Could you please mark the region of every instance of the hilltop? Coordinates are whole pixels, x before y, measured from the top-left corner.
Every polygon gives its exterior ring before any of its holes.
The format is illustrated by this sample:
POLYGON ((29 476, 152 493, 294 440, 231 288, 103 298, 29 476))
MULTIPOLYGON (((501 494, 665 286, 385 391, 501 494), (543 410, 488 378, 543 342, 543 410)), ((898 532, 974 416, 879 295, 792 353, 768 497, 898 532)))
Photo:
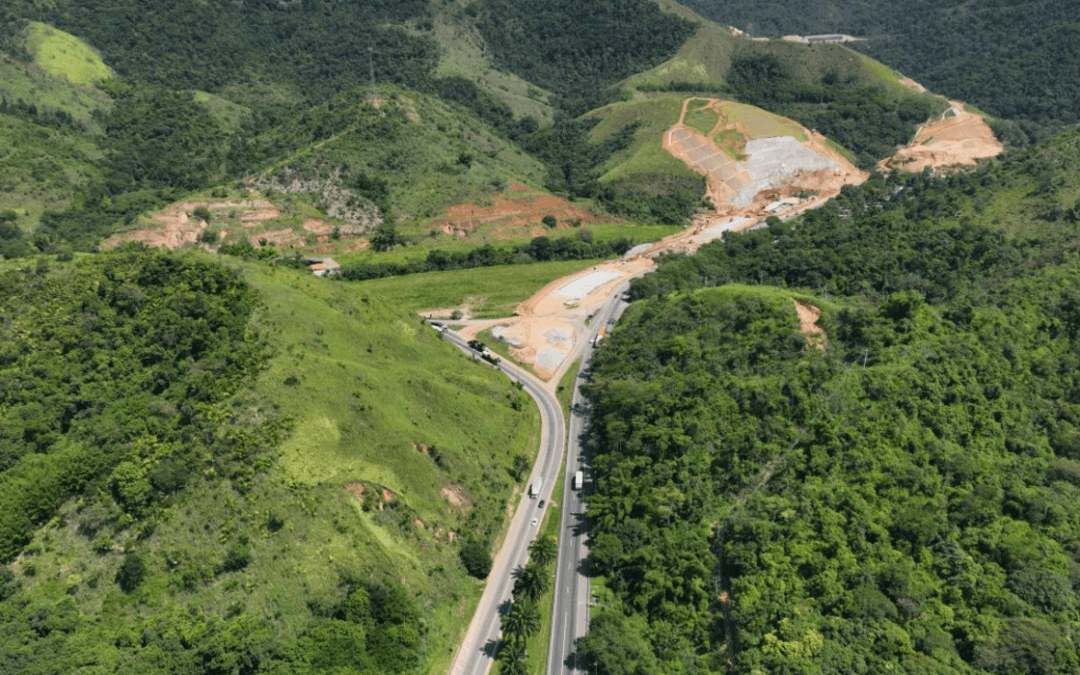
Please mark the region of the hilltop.
POLYGON ((934 4, 913 0, 889 1, 813 0, 809 1, 685 0, 682 4, 724 25, 733 25, 756 37, 778 39, 784 36, 847 33, 866 40, 850 44, 942 94, 976 105, 999 118, 1025 121, 1020 126, 1002 125, 1012 141, 1038 137, 1050 130, 1079 121, 1080 97, 1077 43, 1080 25, 1073 5, 1052 0, 1029 0, 1019 3, 983 3, 961 2, 934 4), (1047 70, 1047 63, 1058 64, 1047 70))

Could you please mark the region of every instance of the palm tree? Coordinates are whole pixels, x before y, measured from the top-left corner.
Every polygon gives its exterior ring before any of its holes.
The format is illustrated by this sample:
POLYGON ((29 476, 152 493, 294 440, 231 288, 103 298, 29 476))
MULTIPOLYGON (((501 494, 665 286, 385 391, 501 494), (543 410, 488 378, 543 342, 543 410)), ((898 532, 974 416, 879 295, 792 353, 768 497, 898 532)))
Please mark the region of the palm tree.
POLYGON ((526 675, 527 671, 527 653, 523 641, 513 640, 503 640, 497 654, 497 659, 502 662, 501 672, 505 675, 526 675))
POLYGON ((541 567, 545 567, 555 560, 558 552, 558 544, 554 537, 549 535, 539 537, 532 542, 529 547, 530 561, 535 563, 541 567))
POLYGON ((550 587, 550 575, 547 570, 534 562, 530 562, 526 565, 517 567, 513 573, 516 578, 512 594, 515 599, 524 598, 532 602, 536 602, 550 587))
POLYGON ((539 609, 533 602, 514 602, 508 613, 503 617, 502 624, 504 636, 509 638, 509 641, 522 641, 539 631, 541 624, 541 618, 539 609))

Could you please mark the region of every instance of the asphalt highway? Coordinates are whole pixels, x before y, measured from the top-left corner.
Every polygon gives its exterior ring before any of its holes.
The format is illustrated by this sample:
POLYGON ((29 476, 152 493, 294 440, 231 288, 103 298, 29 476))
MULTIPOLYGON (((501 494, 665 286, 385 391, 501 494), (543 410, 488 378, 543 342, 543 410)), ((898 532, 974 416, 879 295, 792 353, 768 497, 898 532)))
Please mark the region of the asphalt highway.
POLYGON ((621 300, 627 284, 619 286, 593 316, 581 353, 582 367, 575 378, 567 446, 567 455, 560 537, 555 577, 552 630, 549 648, 548 675, 570 675, 586 666, 576 662, 575 641, 587 633, 589 618, 590 586, 587 568, 588 542, 585 519, 585 504, 581 495, 589 486, 589 472, 581 446, 587 416, 580 388, 594 348, 593 341, 600 327, 606 326, 609 332, 627 305, 621 300), (573 476, 579 470, 584 472, 586 483, 582 490, 574 490, 573 476))
MULTIPOLYGON (((542 424, 540 450, 527 486, 539 476, 542 480, 542 488, 537 498, 530 498, 526 492, 521 498, 501 549, 496 556, 483 594, 462 643, 459 647, 450 668, 449 675, 485 675, 492 665, 501 627, 501 611, 509 606, 513 584, 512 571, 527 561, 529 545, 538 532, 538 525, 532 525, 533 520, 542 521, 545 509, 537 507, 541 499, 549 505, 565 445, 565 418, 557 400, 530 374, 503 360, 497 367, 514 380, 523 384, 524 389, 536 402, 540 411, 542 424)), ((467 353, 478 359, 478 355, 457 335, 447 331, 443 336, 467 353)))
MULTIPOLYGON (((560 524, 560 538, 555 577, 552 630, 549 648, 548 675, 570 675, 577 667, 574 653, 576 640, 587 632, 590 595, 589 581, 585 567, 588 550, 582 491, 573 489, 573 476, 580 469, 588 476, 581 445, 586 418, 580 386, 594 347, 593 342, 601 326, 612 328, 627 305, 622 298, 628 283, 619 286, 593 316, 586 336, 566 358, 572 360, 581 354, 583 366, 575 378, 569 438, 567 443, 565 418, 556 398, 533 376, 504 360, 496 366, 524 388, 536 402, 540 410, 542 427, 540 451, 527 486, 540 476, 543 488, 537 498, 522 495, 502 547, 496 557, 483 594, 449 671, 449 675, 486 675, 493 663, 501 628, 501 616, 510 603, 514 569, 527 561, 529 545, 539 529, 532 521, 542 522, 546 508, 539 508, 540 499, 549 504, 563 453, 567 449, 566 475, 560 524)), ((475 359, 484 363, 459 335, 446 331, 444 337, 475 359)))

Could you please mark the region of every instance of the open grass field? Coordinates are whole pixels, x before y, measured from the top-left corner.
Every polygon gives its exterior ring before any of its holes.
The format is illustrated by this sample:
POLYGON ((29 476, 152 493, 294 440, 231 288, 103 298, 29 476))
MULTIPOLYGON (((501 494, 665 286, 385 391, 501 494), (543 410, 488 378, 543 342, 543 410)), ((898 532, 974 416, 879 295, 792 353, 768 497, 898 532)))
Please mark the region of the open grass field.
POLYGON ((114 75, 94 49, 75 36, 38 22, 30 22, 26 45, 34 59, 34 63, 49 75, 65 78, 73 84, 91 86, 114 75))
POLYGON ((599 262, 594 260, 567 261, 425 273, 359 282, 344 282, 339 285, 358 294, 366 294, 404 311, 416 312, 430 309, 469 306, 474 318, 494 318, 511 316, 518 305, 549 282, 599 262))

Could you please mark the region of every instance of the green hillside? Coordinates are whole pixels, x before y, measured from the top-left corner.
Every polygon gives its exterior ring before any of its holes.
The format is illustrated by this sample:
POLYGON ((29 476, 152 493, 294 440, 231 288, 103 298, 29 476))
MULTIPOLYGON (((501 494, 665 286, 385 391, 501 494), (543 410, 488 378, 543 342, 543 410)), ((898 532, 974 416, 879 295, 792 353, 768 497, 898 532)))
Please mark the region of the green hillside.
MULTIPOLYGON (((1076 123, 1080 103, 1080 82, 1076 40, 1080 27, 1074 5, 1053 0, 1026 0, 1022 2, 963 2, 931 3, 909 0, 899 2, 880 0, 768 0, 686 0, 683 4, 711 20, 734 25, 755 35, 775 38, 790 34, 846 33, 870 39, 854 46, 908 75, 936 92, 977 105, 995 116, 1051 125, 1076 123)), ((1034 135, 1041 133, 1036 124, 1024 125, 1034 135)))
POLYGON ((2 544, 6 563, 0 579, 0 670, 7 672, 232 672, 230 662, 263 671, 322 672, 337 667, 373 673, 442 672, 480 591, 458 558, 464 540, 489 548, 500 534, 519 464, 538 445, 539 425, 534 406, 501 375, 459 354, 413 314, 402 313, 375 295, 285 269, 248 265, 230 271, 200 255, 173 256, 146 252, 102 254, 65 263, 4 264, 6 308, 19 312, 4 324, 3 378, 23 385, 5 389, 2 544))
POLYGON ((900 76, 889 68, 840 44, 808 45, 779 41, 760 42, 732 35, 728 27, 702 20, 683 8, 683 15, 696 18, 697 30, 670 60, 627 79, 620 85, 637 97, 656 91, 696 93, 729 97, 798 121, 808 128, 815 129, 853 153, 860 167, 866 169, 910 140, 917 126, 947 107, 941 98, 915 92, 899 83, 900 76))
POLYGON ((1078 129, 1030 151, 952 178, 877 176, 800 219, 706 245, 694 257, 672 256, 631 288, 636 302, 597 356, 588 393, 594 410, 590 442, 596 492, 588 499, 595 588, 605 589, 577 657, 611 673, 746 672, 1070 673, 1080 665, 1074 645, 1080 572, 1076 427, 1080 412, 1075 363, 1079 335, 1075 306, 1080 193, 1078 129), (796 304, 820 308, 816 335, 800 324, 796 304))
POLYGON ((97 53, 79 38, 41 23, 33 22, 28 25, 26 47, 33 57, 34 63, 50 76, 61 78, 77 85, 92 86, 113 76, 112 72, 97 53))

